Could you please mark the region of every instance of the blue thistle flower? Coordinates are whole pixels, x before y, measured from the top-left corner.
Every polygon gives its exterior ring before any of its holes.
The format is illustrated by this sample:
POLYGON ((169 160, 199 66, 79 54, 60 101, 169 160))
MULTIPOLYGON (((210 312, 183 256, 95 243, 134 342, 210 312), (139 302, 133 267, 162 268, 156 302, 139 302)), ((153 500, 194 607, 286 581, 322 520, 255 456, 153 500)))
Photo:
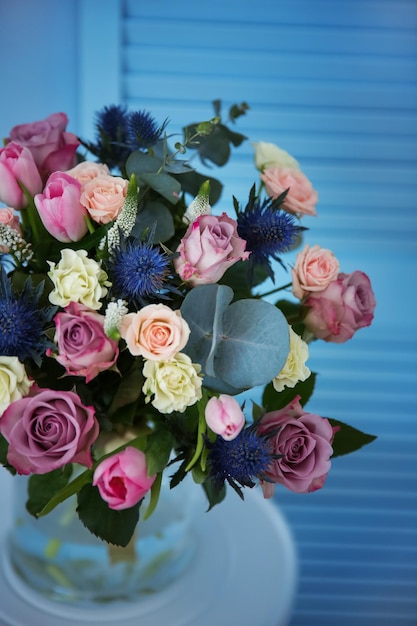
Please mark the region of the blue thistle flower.
POLYGON ((261 201, 255 194, 255 186, 253 186, 250 193, 248 202, 243 212, 238 210, 237 221, 237 228, 239 236, 247 242, 246 249, 251 252, 249 259, 250 279, 251 283, 255 264, 262 265, 274 282, 274 275, 270 259, 274 259, 283 265, 279 255, 290 250, 295 243, 299 234, 306 228, 296 225, 296 217, 281 209, 282 203, 286 196, 286 192, 276 199, 268 198, 261 201))
POLYGON ((149 298, 163 298, 167 296, 163 293, 171 288, 168 284, 170 261, 169 257, 157 247, 152 245, 149 241, 141 243, 129 238, 122 241, 120 247, 114 250, 109 260, 109 270, 112 280, 112 288, 116 296, 125 300, 132 304, 143 306, 149 298))
POLYGON ((241 431, 237 437, 229 441, 217 437, 213 443, 206 443, 209 450, 208 460, 210 468, 210 476, 214 481, 215 487, 220 490, 226 480, 243 500, 243 494, 240 487, 255 487, 255 478, 265 479, 265 475, 271 463, 275 457, 268 440, 269 437, 261 435, 257 432, 255 426, 251 425, 241 431))
POLYGON ((160 127, 151 114, 146 111, 138 111, 130 114, 127 121, 127 129, 128 141, 131 148, 135 150, 140 149, 152 147, 157 142, 166 126, 167 120, 160 127))
POLYGON ((0 354, 7 356, 17 356, 22 363, 30 357, 37 365, 41 364, 42 358, 48 347, 54 348, 54 344, 49 341, 44 331, 58 308, 54 306, 41 307, 39 303, 43 290, 43 283, 34 288, 30 279, 26 280, 21 295, 17 297, 13 294, 10 281, 5 271, 1 267, 0 280, 0 354))
POLYGON ((130 152, 127 144, 128 134, 127 130, 128 114, 125 107, 117 105, 106 106, 96 113, 96 122, 97 134, 95 146, 89 146, 90 150, 99 158, 101 162, 105 163, 110 167, 117 166, 125 162, 130 152))

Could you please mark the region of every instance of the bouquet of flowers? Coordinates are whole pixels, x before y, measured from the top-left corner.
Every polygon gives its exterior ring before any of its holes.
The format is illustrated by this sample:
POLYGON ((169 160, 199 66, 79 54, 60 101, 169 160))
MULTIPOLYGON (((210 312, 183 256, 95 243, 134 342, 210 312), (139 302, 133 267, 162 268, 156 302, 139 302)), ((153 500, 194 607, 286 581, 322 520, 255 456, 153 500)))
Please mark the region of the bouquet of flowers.
POLYGON ((162 477, 167 472, 173 489, 189 474, 206 495, 208 510, 222 501, 229 486, 243 499, 244 489, 258 486, 269 499, 277 483, 302 494, 323 488, 333 457, 351 452, 372 441, 373 437, 338 421, 308 412, 306 405, 314 390, 315 374, 306 365, 312 341, 344 342, 373 320, 375 301, 369 278, 361 271, 342 273, 333 251, 303 244, 303 215, 315 216, 318 195, 292 155, 268 142, 253 144, 258 180, 249 185, 246 198, 221 198, 221 181, 192 167, 190 155, 221 169, 246 138, 232 127, 249 108, 245 103, 233 105, 223 119, 220 100, 214 102, 214 118, 186 126, 179 141, 167 134, 168 121, 158 123, 150 113, 113 105, 97 112, 95 141, 85 141, 67 131, 68 116, 58 112, 41 121, 13 127, 0 150, 0 272, 0 461, 10 473, 29 475, 27 508, 36 518, 47 514, 67 498, 76 495, 78 516, 90 531, 108 543, 126 547, 140 518, 148 518, 157 507, 162 477), (262 295, 262 286, 290 269, 291 280, 262 295), (282 258, 289 250, 298 253, 292 268, 282 258), (272 303, 274 293, 289 294, 272 303))

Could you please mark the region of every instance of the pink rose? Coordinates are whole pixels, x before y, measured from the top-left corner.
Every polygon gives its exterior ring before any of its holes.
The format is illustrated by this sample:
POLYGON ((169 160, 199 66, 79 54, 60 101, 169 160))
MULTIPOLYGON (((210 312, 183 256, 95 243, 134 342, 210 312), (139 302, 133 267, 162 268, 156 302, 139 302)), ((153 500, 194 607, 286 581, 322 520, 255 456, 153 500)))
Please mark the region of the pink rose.
POLYGON ((238 236, 236 221, 232 219, 225 212, 221 216, 201 215, 190 224, 177 250, 181 256, 174 259, 175 268, 182 280, 187 281, 193 286, 210 283, 214 283, 221 279, 226 270, 239 260, 247 260, 250 253, 245 250, 246 242, 238 236))
POLYGON ((331 282, 337 278, 339 271, 339 262, 332 252, 317 245, 311 247, 307 244, 302 251, 297 255, 294 268, 292 270, 292 291, 295 297, 301 299, 310 292, 316 292, 323 291, 328 285, 331 282))
POLYGON ((93 485, 98 487, 102 499, 107 502, 110 508, 114 510, 121 510, 130 508, 139 502, 150 489, 155 479, 156 475, 148 476, 146 458, 143 452, 129 445, 122 451, 104 459, 95 470, 93 478, 93 485))
POLYGON ((224 440, 232 440, 238 435, 244 426, 245 420, 243 412, 239 403, 234 397, 224 394, 220 394, 219 397, 212 397, 207 403, 205 410, 205 419, 208 426, 214 433, 219 434, 224 440))
POLYGON ((27 207, 28 202, 19 184, 20 183, 24 186, 31 195, 35 195, 42 190, 42 180, 32 155, 28 149, 14 142, 10 142, 4 148, 0 149, 0 201, 1 201, 17 210, 27 207))
POLYGON ((92 468, 91 447, 99 434, 99 425, 95 417, 94 407, 84 406, 76 393, 69 391, 58 391, 47 389, 42 389, 33 396, 28 396, 11 403, 2 416, 0 424, 0 432, 9 443, 7 461, 21 474, 44 474, 70 463, 78 463, 92 468))
POLYGON ((122 318, 120 329, 121 336, 125 339, 128 348, 132 355, 137 356, 139 355, 146 359, 157 361, 170 359, 183 349, 188 341, 190 330, 188 324, 183 318, 179 310, 173 310, 164 304, 153 304, 143 307, 138 313, 129 313, 122 318))
MULTIPOLYGON (((17 232, 21 237, 21 228, 18 216, 14 212, 13 208, 7 207, 5 208, 0 208, 0 224, 2 224, 17 232)), ((5 245, 0 245, 0 253, 6 253, 9 251, 9 247, 5 245)))
POLYGON ((14 141, 30 150, 39 169, 43 177, 47 177, 50 173, 58 170, 63 171, 68 170, 76 164, 76 151, 80 143, 77 137, 72 133, 66 132, 66 127, 68 123, 68 118, 66 114, 62 113, 55 113, 40 121, 18 125, 12 128, 8 141, 14 141))
POLYGON ((331 465, 330 458, 333 454, 332 443, 335 431, 327 419, 314 414, 305 412, 299 402, 300 396, 297 395, 285 408, 265 414, 260 420, 259 431, 262 435, 269 435, 273 451, 277 456, 266 473, 266 477, 274 483, 263 480, 261 484, 265 497, 269 498, 273 495, 274 489, 273 483, 282 484, 292 491, 300 493, 315 491, 323 486, 331 465))
POLYGON ((83 161, 78 164, 74 167, 66 171, 66 173, 76 179, 80 182, 82 188, 89 182, 95 178, 102 175, 110 175, 110 170, 106 164, 98 163, 90 161, 83 161))
POLYGON ((108 175, 101 175, 95 177, 84 185, 81 195, 80 202, 87 210, 94 221, 100 224, 106 224, 116 219, 120 213, 126 198, 128 185, 128 181, 120 177, 108 175))
POLYGON ((265 185, 265 189, 268 195, 273 198, 278 198, 284 191, 289 190, 282 206, 286 211, 299 215, 302 214, 316 216, 316 211, 315 207, 318 201, 318 194, 313 188, 309 180, 301 171, 294 168, 282 167, 272 167, 264 170, 260 175, 261 179, 265 185))
POLYGON ((88 231, 86 220, 87 210, 80 204, 81 188, 80 182, 63 172, 58 171, 51 174, 47 181, 43 192, 35 196, 34 202, 43 223, 48 232, 60 242, 66 243, 79 241, 88 231))
MULTIPOLYGON (((54 319, 56 330, 54 339, 58 348, 57 360, 66 370, 66 375, 81 376, 85 377, 87 384, 101 372, 110 369, 115 363, 119 355, 118 342, 107 337, 104 330, 104 316, 78 303, 70 302, 63 312, 59 312, 54 319)), ((48 357, 52 353, 48 351, 48 357)))
POLYGON ((324 291, 310 294, 304 302, 307 312, 304 321, 306 327, 318 338, 329 342, 342 343, 351 338, 356 330, 370 325, 373 319, 376 303, 369 278, 366 274, 360 271, 356 271, 350 274, 340 273, 337 279, 331 282, 324 291))

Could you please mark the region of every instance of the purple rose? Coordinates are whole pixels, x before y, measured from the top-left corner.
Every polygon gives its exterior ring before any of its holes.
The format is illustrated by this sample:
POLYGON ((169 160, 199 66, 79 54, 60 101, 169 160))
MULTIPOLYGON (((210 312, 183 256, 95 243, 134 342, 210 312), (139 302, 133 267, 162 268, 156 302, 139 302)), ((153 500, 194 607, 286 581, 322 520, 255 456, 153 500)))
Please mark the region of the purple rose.
POLYGON ((88 231, 87 221, 86 223, 87 209, 80 204, 81 192, 81 184, 77 180, 63 172, 57 171, 50 175, 47 181, 43 192, 35 196, 34 202, 44 226, 51 235, 59 241, 63 243, 75 242, 80 240, 88 231))
POLYGON ((193 286, 202 284, 215 283, 221 279, 226 270, 240 259, 245 260, 249 257, 249 252, 245 251, 246 241, 240 238, 238 234, 236 221, 224 214, 219 216, 205 215, 200 216, 190 224, 178 248, 179 257, 174 260, 175 269, 182 279, 189 282, 193 286))
POLYGON ((343 343, 352 337, 356 330, 370 325, 373 319, 376 303, 370 280, 366 274, 360 271, 355 271, 350 274, 340 273, 337 279, 331 282, 323 291, 311 293, 303 303, 308 308, 304 321, 306 328, 312 332, 317 338, 330 342, 343 343))
POLYGON ((39 169, 44 177, 47 177, 51 172, 59 170, 64 171, 74 167, 76 163, 76 151, 79 145, 79 139, 72 133, 66 132, 66 127, 68 123, 68 116, 64 113, 55 113, 40 121, 18 125, 12 128, 10 132, 9 141, 14 141, 22 146, 26 147, 30 150, 39 169))
POLYGON ((70 463, 78 463, 92 468, 91 447, 99 434, 99 424, 95 417, 94 407, 84 406, 76 393, 46 389, 41 389, 34 395, 25 397, 10 404, 2 416, 0 422, 0 432, 9 443, 7 461, 21 474, 44 474, 70 463))
POLYGON ((19 210, 26 207, 28 203, 22 190, 19 184, 20 182, 26 188, 31 195, 35 195, 42 190, 42 180, 35 162, 31 153, 28 149, 16 143, 12 142, 0 150, 0 201, 13 208, 19 210))
POLYGON ((260 420, 259 429, 260 434, 264 435, 269 434, 273 452, 277 457, 266 473, 266 477, 273 482, 261 481, 264 497, 272 497, 274 490, 274 483, 282 484, 292 491, 302 493, 314 491, 323 486, 331 465, 330 458, 333 452, 332 443, 335 431, 328 420, 317 415, 305 412, 299 402, 300 396, 297 395, 292 402, 282 409, 265 414, 260 420))
POLYGON ((58 348, 57 360, 66 370, 67 375, 85 376, 87 384, 101 372, 111 368, 115 363, 119 353, 118 342, 111 339, 104 332, 104 316, 78 303, 70 302, 63 312, 59 312, 54 319, 56 330, 54 340, 57 344, 58 348))

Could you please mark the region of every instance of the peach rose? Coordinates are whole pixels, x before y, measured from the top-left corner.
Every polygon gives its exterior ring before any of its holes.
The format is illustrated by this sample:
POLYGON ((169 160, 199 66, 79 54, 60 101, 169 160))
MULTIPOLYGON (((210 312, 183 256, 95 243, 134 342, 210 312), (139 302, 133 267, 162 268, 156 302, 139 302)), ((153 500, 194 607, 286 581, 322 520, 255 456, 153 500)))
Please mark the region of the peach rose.
POLYGON ((107 176, 110 175, 110 171, 107 165, 90 161, 85 161, 78 164, 74 167, 66 172, 68 174, 75 178, 80 182, 83 187, 92 180, 97 177, 103 175, 107 176))
POLYGON ((313 188, 307 177, 300 171, 294 168, 282 167, 272 167, 264 170, 260 177, 264 184, 267 194, 274 199, 279 197, 284 191, 289 190, 282 207, 289 212, 296 214, 316 215, 315 205, 318 201, 318 194, 313 188))
POLYGON ((94 221, 100 224, 106 224, 116 219, 119 215, 124 204, 127 192, 128 181, 120 177, 108 175, 101 175, 94 178, 84 186, 81 196, 80 202, 87 210, 94 221))
POLYGON ((297 255, 294 267, 292 270, 292 293, 300 300, 310 292, 316 292, 323 291, 331 282, 337 278, 339 271, 339 262, 331 250, 322 248, 318 244, 311 247, 307 244, 302 251, 297 255))
POLYGON ((136 313, 129 313, 122 318, 120 329, 120 334, 125 340, 130 353, 135 356, 140 355, 144 358, 155 361, 169 360, 184 348, 188 340, 190 332, 189 326, 182 316, 179 310, 174 311, 164 304, 152 304, 144 307, 136 313))

